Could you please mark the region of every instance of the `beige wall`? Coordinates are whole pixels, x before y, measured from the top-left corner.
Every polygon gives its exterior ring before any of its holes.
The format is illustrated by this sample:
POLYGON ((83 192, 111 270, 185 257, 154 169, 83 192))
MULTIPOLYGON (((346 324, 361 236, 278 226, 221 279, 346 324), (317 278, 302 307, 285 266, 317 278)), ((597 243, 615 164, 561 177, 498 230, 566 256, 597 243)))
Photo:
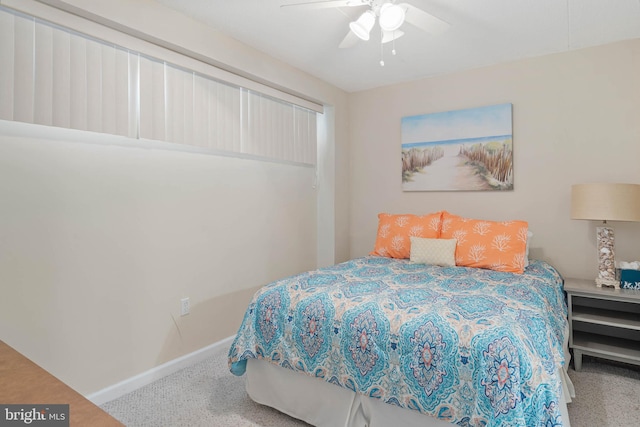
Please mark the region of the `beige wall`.
POLYGON ((0 337, 82 392, 91 393, 234 334, 253 291, 258 286, 282 277, 316 267, 316 194, 313 168, 143 147, 141 143, 131 147, 113 146, 122 139, 37 127, 45 131, 34 136, 33 124, 26 132, 10 132, 15 124, 3 121, 0 125, 0 195, 1 201, 0 281, 3 290, 0 305, 0 337), (190 297, 192 313, 180 318, 180 298, 190 297))
MULTIPOLYGON (((311 269, 331 256, 339 260, 349 256, 347 186, 336 189, 334 181, 347 182, 347 93, 147 0, 116 0, 109 2, 85 0, 53 3, 76 6, 78 15, 89 15, 98 20, 136 25, 136 31, 202 55, 259 79, 330 106, 335 115, 331 119, 317 189, 315 168, 165 149, 165 145, 110 136, 0 121, 0 337, 85 395, 93 393, 236 333, 248 302, 257 287, 284 276, 311 269), (181 297, 191 297, 191 315, 179 317, 181 297), (318 240, 317 235, 329 230, 336 238, 318 240)), ((65 24, 66 20, 77 22, 77 18, 28 0, 0 0, 3 4, 65 24)))
MULTIPOLYGON (((595 243, 595 222, 571 220, 569 216, 570 186, 575 183, 594 182, 623 182, 640 183, 640 39, 566 53, 536 58, 351 94, 349 112, 351 144, 350 168, 351 205, 350 216, 351 256, 362 256, 374 247, 378 212, 423 213, 444 209, 462 215, 488 219, 520 219, 528 221, 534 234, 531 253, 533 257, 548 260, 566 276, 594 278, 597 270, 595 243), (401 186, 400 147, 400 119, 405 116, 490 105, 501 103, 513 103, 513 126, 515 190, 507 192, 403 192, 401 186)), ((623 260, 640 260, 640 223, 611 223, 617 233, 617 258, 623 260)))

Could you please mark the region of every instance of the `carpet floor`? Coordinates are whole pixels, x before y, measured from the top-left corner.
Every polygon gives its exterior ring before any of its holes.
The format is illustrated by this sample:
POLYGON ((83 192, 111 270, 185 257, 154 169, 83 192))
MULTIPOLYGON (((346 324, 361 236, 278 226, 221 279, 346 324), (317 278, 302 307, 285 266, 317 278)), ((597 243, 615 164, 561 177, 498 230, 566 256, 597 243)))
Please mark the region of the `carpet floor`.
MULTIPOLYGON (((283 414, 271 408, 257 404, 248 397, 245 391, 244 377, 236 377, 229 373, 226 359, 228 347, 223 346, 211 357, 105 404, 101 407, 128 427, 201 427, 245 426, 278 427, 309 426, 307 424, 283 414)), ((630 427, 640 425, 640 369, 629 365, 605 362, 585 356, 580 373, 570 368, 569 373, 576 390, 576 397, 568 406, 572 427, 630 427)))

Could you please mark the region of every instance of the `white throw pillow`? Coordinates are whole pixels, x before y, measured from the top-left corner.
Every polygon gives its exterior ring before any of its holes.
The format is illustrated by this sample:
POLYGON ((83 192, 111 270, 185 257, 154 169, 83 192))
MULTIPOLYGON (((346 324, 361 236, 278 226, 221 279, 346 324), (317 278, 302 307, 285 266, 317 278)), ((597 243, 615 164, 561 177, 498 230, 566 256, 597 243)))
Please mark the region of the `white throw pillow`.
POLYGON ((421 263, 442 266, 456 266, 455 261, 456 239, 436 239, 415 237, 410 237, 411 242, 410 261, 416 263, 421 263))
POLYGON ((527 231, 527 237, 525 253, 525 261, 524 265, 526 268, 529 264, 529 251, 531 238, 533 237, 533 233, 531 231, 527 231))

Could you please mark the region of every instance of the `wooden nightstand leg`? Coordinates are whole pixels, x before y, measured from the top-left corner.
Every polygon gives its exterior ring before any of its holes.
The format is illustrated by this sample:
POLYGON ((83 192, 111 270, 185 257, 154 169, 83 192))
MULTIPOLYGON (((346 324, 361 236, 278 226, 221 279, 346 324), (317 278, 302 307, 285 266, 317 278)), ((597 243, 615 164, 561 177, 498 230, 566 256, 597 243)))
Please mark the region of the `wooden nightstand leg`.
POLYGON ((574 349, 573 355, 574 359, 574 368, 576 371, 580 371, 582 367, 582 352, 578 350, 574 349))

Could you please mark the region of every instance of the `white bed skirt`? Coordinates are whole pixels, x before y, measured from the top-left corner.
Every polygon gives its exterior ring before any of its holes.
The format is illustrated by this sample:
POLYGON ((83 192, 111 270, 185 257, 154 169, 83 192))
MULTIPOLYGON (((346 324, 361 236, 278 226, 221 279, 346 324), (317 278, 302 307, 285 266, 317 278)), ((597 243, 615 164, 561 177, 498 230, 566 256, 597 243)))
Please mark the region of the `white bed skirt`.
MULTIPOLYGON (((258 359, 249 359, 247 365, 246 389, 251 399, 258 403, 268 406, 315 426, 338 427, 386 427, 390 426, 417 427, 452 427, 450 423, 410 410, 399 408, 376 399, 360 395, 352 391, 309 376, 286 369, 258 359)), ((566 403, 563 392, 561 410, 565 427, 570 427, 566 403)))

